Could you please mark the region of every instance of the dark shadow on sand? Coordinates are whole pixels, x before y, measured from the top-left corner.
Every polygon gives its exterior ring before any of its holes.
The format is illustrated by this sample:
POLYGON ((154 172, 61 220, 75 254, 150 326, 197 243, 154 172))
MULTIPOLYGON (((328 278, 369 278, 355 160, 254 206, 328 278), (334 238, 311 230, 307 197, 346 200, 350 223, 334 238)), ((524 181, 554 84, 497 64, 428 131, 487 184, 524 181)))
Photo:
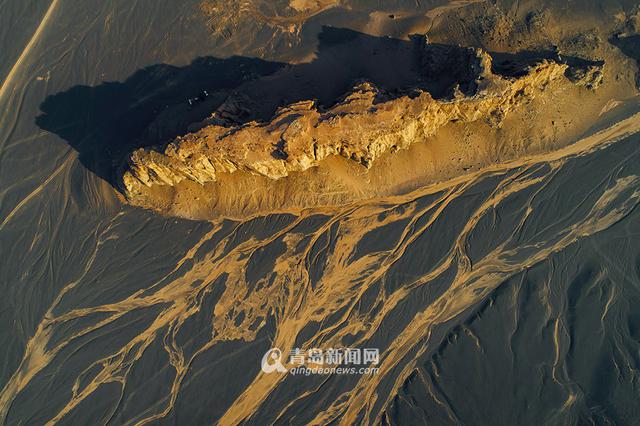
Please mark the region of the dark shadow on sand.
MULTIPOLYGON (((205 89, 212 92, 236 87, 245 81, 273 73, 286 64, 239 57, 224 59, 206 57, 194 60, 190 65, 183 67, 162 64, 150 66, 139 70, 123 82, 106 82, 94 87, 86 86, 76 86, 64 92, 48 97, 40 106, 42 113, 35 119, 38 126, 61 137, 79 153, 79 158, 83 165, 109 183, 114 184, 113 171, 129 152, 137 148, 158 142, 145 136, 149 124, 168 107, 177 104, 184 105, 183 117, 191 116, 194 120, 202 117, 193 117, 186 100, 197 96, 205 89)), ((181 123, 179 118, 174 129, 178 133, 190 123, 181 123)))
MULTIPOLYGON (((635 34, 631 35, 617 35, 613 37, 608 41, 612 44, 618 48, 627 56, 635 60, 639 68, 640 66, 640 34, 635 34)), ((636 75, 636 85, 640 90, 640 71, 638 71, 636 75)))

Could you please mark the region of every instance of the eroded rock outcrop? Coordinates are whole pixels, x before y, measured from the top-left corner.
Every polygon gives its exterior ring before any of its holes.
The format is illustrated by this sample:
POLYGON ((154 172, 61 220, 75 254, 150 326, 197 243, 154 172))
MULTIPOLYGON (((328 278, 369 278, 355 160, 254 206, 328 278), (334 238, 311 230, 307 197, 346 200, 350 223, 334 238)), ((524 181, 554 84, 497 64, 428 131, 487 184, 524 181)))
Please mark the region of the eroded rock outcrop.
MULTIPOLYGON (((130 156, 122 181, 125 194, 130 200, 154 185, 175 185, 184 180, 188 180, 203 184, 217 181, 221 174, 240 171, 264 176, 275 180, 283 178, 294 172, 301 172, 313 167, 327 157, 337 155, 369 168, 383 154, 406 148, 431 136, 448 123, 487 120, 496 125, 514 108, 542 93, 549 84, 561 80, 569 84, 577 83, 578 73, 568 73, 568 65, 551 60, 543 60, 528 66, 519 78, 505 78, 492 72, 491 56, 479 49, 464 49, 466 66, 463 72, 469 74, 464 87, 455 86, 449 99, 435 99, 428 91, 416 90, 394 98, 370 83, 362 82, 344 99, 328 110, 323 110, 313 101, 298 102, 280 109, 269 122, 254 122, 234 125, 227 112, 216 115, 199 131, 179 137, 163 148, 139 149, 130 156)), ((591 70, 584 77, 591 79, 595 71, 591 70)))

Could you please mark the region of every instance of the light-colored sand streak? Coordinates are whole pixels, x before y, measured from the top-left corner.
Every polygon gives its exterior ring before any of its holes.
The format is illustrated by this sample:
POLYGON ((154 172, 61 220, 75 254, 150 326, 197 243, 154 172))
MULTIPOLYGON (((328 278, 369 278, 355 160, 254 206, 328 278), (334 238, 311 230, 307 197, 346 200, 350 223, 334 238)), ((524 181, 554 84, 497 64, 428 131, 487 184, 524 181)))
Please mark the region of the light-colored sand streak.
MULTIPOLYGON (((6 133, 10 136, 16 124, 15 122, 10 125, 6 125, 12 114, 8 113, 10 105, 12 101, 12 95, 16 86, 14 83, 16 75, 23 72, 22 68, 50 21, 59 4, 59 0, 52 0, 48 8, 34 33, 0 86, 0 112, 0 129, 8 129, 6 133)), ((4 226, 18 210, 35 195, 39 193, 43 187, 47 185, 54 176, 50 176, 45 182, 40 185, 16 206, 0 224, 0 231, 4 226)), ((10 137, 3 136, 3 138, 0 142, 0 158, 4 153, 5 147, 10 137)), ((53 175, 58 175, 63 168, 57 168, 53 175)), ((24 92, 19 95, 24 97, 24 92)), ((21 105, 21 101, 16 104, 21 105)), ((2 199, 0 196, 0 203, 2 199)))
MULTIPOLYGON (((39 25, 8 74, 4 81, 0 87, 0 105, 2 105, 8 93, 17 74, 21 71, 21 67, 37 42, 50 20, 59 3, 59 0, 52 0, 39 25)), ((1 110, 5 110, 4 106, 1 110)))
MULTIPOLYGON (((223 223, 216 224, 187 252, 166 277, 118 302, 58 312, 58 306, 67 292, 82 284, 83 276, 66 286, 56 299, 28 343, 21 364, 0 394, 0 415, 5 419, 13 401, 45 367, 64 361, 57 356, 65 349, 78 345, 81 337, 92 335, 129 313, 154 307, 160 311, 138 335, 78 372, 69 399, 49 421, 50 425, 60 422, 105 383, 119 383, 123 395, 131 370, 153 343, 160 343, 173 370, 173 382, 167 387, 163 406, 155 411, 143 406, 134 423, 143 425, 169 415, 196 358, 223 341, 253 341, 270 318, 276 322, 272 345, 288 353, 307 325, 320 324, 319 331, 307 340, 302 347, 340 347, 347 336, 359 336, 350 346, 363 348, 390 315, 417 290, 452 275, 445 291, 416 313, 383 352, 379 375, 362 376, 351 390, 316 417, 312 423, 321 425, 335 420, 349 425, 362 415, 366 423, 379 420, 383 410, 416 367, 418 357, 438 343, 430 340, 435 327, 455 318, 484 300, 502 282, 561 250, 620 221, 640 203, 639 177, 625 176, 602 189, 598 199, 566 225, 558 224, 552 239, 538 241, 535 235, 521 241, 516 238, 535 211, 531 201, 542 192, 571 157, 588 155, 640 130, 640 113, 564 149, 489 168, 402 196, 359 203, 350 206, 306 211, 266 237, 238 237, 245 223, 237 222, 227 235, 223 223), (368 308, 360 306, 366 293, 384 280, 425 234, 431 231, 447 212, 448 207, 468 194, 470 188, 490 178, 498 181, 469 214, 461 230, 448 241, 439 241, 450 248, 416 277, 410 275, 394 289, 379 288, 368 308), (529 204, 522 212, 509 236, 472 262, 467 250, 469 238, 480 221, 515 194, 526 194, 529 204), (214 290, 223 276, 225 288, 210 315, 211 336, 189 353, 176 338, 188 319, 204 310, 203 299, 214 290), (368 234, 401 222, 395 242, 385 249, 359 254, 358 245, 368 234), (281 247, 267 276, 246 277, 253 254, 274 247, 281 247), (51 338, 56 329, 75 320, 100 318, 56 341, 51 338), (306 229, 305 220, 321 216, 326 217, 317 229, 306 229), (391 392, 380 394, 382 380, 395 384, 391 392), (204 249, 214 240, 213 248, 204 249)), ((256 414, 268 396, 280 386, 286 375, 262 374, 256 361, 255 377, 223 415, 219 424, 238 424, 256 414)), ((97 237, 98 243, 84 270, 88 274, 103 245, 114 238, 110 226, 97 237)), ((307 390, 289 400, 288 407, 311 393, 307 390)), ((285 405, 279 414, 284 421, 288 412, 285 405)), ((117 413, 119 401, 110 412, 117 413)))
POLYGON ((5 226, 19 211, 39 194, 40 194, 47 185, 64 170, 69 166, 76 157, 76 155, 72 155, 70 154, 48 177, 17 204, 7 215, 0 224, 0 230, 2 230, 5 226))

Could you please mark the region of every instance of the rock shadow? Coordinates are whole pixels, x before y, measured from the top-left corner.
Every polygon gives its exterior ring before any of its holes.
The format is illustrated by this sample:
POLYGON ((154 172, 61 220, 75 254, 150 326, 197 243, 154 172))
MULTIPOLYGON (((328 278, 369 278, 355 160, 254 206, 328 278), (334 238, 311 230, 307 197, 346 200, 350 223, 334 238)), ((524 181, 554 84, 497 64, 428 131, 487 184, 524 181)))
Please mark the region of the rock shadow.
MULTIPOLYGON (((640 38, 640 34, 620 34, 613 37, 608 41, 619 49, 627 56, 635 61, 639 68, 640 68, 640 38)), ((639 69, 636 75, 636 84, 639 90, 640 88, 640 69, 639 69)))
MULTIPOLYGON (((95 87, 80 85, 49 97, 40 105, 41 114, 36 119, 36 124, 44 130, 57 134, 79 153, 79 161, 95 174, 115 186, 114 171, 128 153, 137 148, 159 142, 148 133, 150 124, 169 109, 175 112, 168 125, 165 137, 174 136, 184 131, 190 122, 204 119, 208 114, 201 109, 188 106, 188 100, 202 95, 203 90, 211 93, 236 87, 248 80, 273 73, 286 65, 252 58, 234 57, 226 59, 203 57, 195 60, 187 66, 181 67, 164 64, 153 65, 139 70, 122 82, 105 82, 95 87)), ((216 100, 221 103, 215 96, 211 96, 210 105, 214 109, 216 100)))

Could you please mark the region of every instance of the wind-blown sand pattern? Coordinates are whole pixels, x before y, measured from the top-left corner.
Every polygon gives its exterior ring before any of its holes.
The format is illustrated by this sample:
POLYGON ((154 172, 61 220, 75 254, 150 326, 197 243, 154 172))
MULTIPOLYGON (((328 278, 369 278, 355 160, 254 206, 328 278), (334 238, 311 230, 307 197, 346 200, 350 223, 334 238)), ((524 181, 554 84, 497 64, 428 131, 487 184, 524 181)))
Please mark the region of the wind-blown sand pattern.
MULTIPOLYGON (((139 425, 170 414, 198 357, 227 341, 254 342, 273 315, 273 345, 287 351, 298 341, 304 347, 336 347, 348 340, 357 346, 366 346, 396 309, 429 287, 432 299, 426 309, 418 309, 401 332, 386 341, 379 376, 359 378, 337 403, 328 404, 310 423, 323 424, 340 419, 341 423, 380 421, 394 397, 418 366, 418 360, 436 349, 430 339, 434 330, 474 308, 503 282, 579 242, 607 229, 626 218, 640 202, 639 177, 634 175, 619 176, 594 188, 598 193, 586 193, 580 207, 567 217, 533 233, 529 220, 548 207, 542 194, 564 168, 615 143, 631 143, 640 129, 640 115, 636 115, 560 151, 495 167, 390 200, 371 201, 339 209, 326 209, 278 219, 279 226, 259 237, 242 232, 243 222, 223 222, 212 225, 163 278, 116 302, 75 309, 63 309, 65 299, 91 272, 104 247, 118 240, 118 219, 96 233, 96 243, 79 279, 65 284, 29 342, 21 365, 5 387, 1 398, 3 419, 16 395, 57 358, 95 331, 114 325, 133 312, 154 312, 134 336, 122 340, 118 349, 79 368, 68 400, 49 421, 55 424, 107 383, 114 383, 123 393, 132 373, 148 348, 158 344, 165 355, 172 380, 167 385, 163 404, 135 419, 139 425), (475 196, 461 220, 436 252, 407 278, 398 273, 399 264, 411 262, 410 256, 434 234, 443 238, 443 220, 456 204, 483 185, 486 197, 475 196), (479 243, 475 237, 482 223, 501 215, 504 203, 518 197, 517 215, 504 223, 494 241, 479 243), (396 237, 374 250, 363 250, 367 240, 392 228, 396 237), (197 342, 183 340, 190 331, 189 323, 196 320, 209 326, 198 332, 197 342), (317 323, 312 339, 300 341, 302 331, 317 323), (262 262, 274 262, 270 272, 260 273, 262 262), (395 280, 393 288, 384 288, 387 280, 395 280), (380 392, 384 381, 391 383, 385 392, 380 392), (436 291, 446 280, 447 287, 436 291)), ((236 424, 258 414, 262 403, 283 384, 284 376, 258 373, 220 419, 220 424, 236 424)), ((275 422, 286 414, 286 410, 273 414, 275 422)), ((305 391, 290 401, 311 397, 305 391)))
MULTIPOLYGON (((239 32, 228 44, 211 35, 210 16, 202 17, 201 2, 77 2, 59 0, 55 6, 5 0, 0 18, 0 47, 8 46, 22 27, 22 46, 8 51, 2 71, 0 148, 0 416, 3 424, 446 424, 636 424, 640 419, 638 379, 640 360, 640 207, 640 107, 637 95, 637 9, 624 2, 583 3, 566 17, 559 3, 489 2, 395 2, 372 8, 350 2, 294 2, 310 19, 300 24, 299 58, 318 55, 314 62, 284 64, 290 35, 253 34, 254 27, 233 27, 239 32), (361 33, 374 22, 382 29, 397 26, 397 38, 427 22, 433 44, 483 46, 499 65, 531 44, 557 43, 559 53, 567 63, 574 57, 602 67, 603 80, 597 90, 573 84, 564 73, 546 87, 551 90, 512 110, 499 125, 482 120, 443 125, 432 139, 375 159, 371 167, 348 168, 349 159, 329 158, 329 170, 355 170, 375 182, 396 179, 392 192, 362 192, 344 202, 248 212, 243 217, 188 220, 128 205, 116 194, 121 163, 133 152, 201 129, 188 126, 209 119, 210 113, 241 99, 256 107, 244 123, 268 121, 278 107, 330 92, 318 105, 327 105, 363 74, 397 100, 417 83, 403 65, 395 75, 376 74, 367 61, 373 52, 407 66, 411 41, 361 33), (294 348, 379 348, 381 357, 377 375, 321 375, 265 374, 259 366, 264 353, 275 346, 285 353, 294 348), (206 57, 255 36, 247 51, 265 50, 264 59, 206 57), (332 80, 314 80, 350 54, 363 67, 332 80), (428 158, 440 158, 412 185, 400 186, 428 158), (467 147, 487 154, 474 163, 456 162, 467 147), (353 37, 349 43, 331 40, 308 46, 315 35, 353 37), (189 110, 187 102, 205 87, 212 95, 189 110), (321 29, 319 25, 337 25, 353 19, 349 32, 321 29), (281 100, 282 86, 295 93, 281 100)), ((323 164, 274 181, 302 183, 295 174, 325 173, 323 164)), ((305 192, 296 202, 313 199, 305 192)), ((207 215, 195 210, 181 215, 207 215)))
POLYGON ((37 43, 40 36, 46 27, 60 0, 52 0, 45 14, 42 18, 36 30, 25 47, 0 86, 0 102, 3 102, 7 92, 11 86, 16 75, 20 71, 20 67, 23 63, 33 48, 33 46, 37 43))

